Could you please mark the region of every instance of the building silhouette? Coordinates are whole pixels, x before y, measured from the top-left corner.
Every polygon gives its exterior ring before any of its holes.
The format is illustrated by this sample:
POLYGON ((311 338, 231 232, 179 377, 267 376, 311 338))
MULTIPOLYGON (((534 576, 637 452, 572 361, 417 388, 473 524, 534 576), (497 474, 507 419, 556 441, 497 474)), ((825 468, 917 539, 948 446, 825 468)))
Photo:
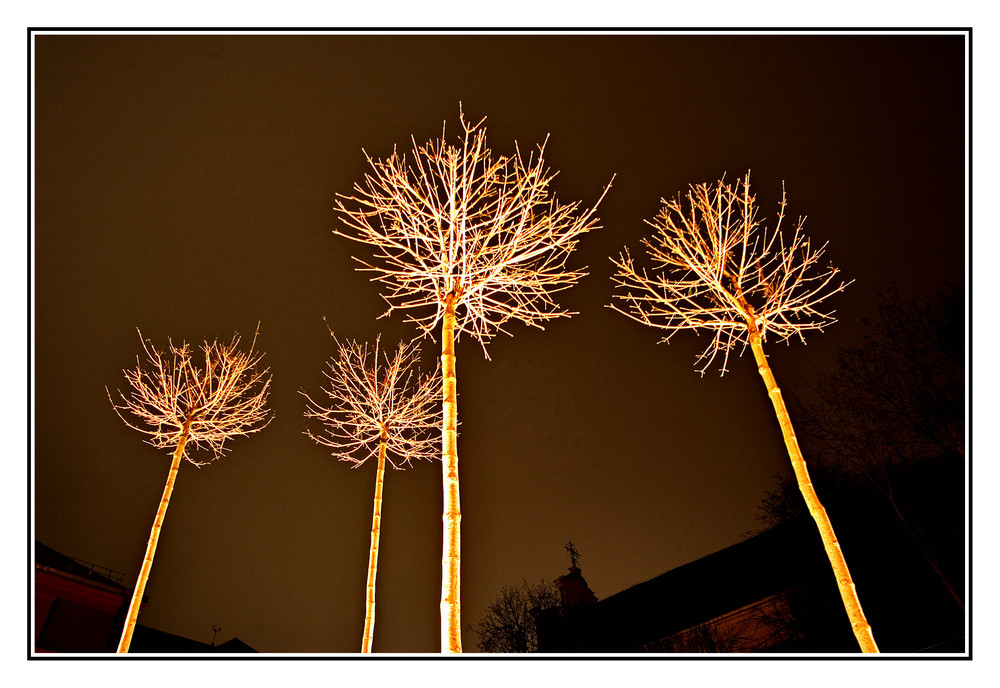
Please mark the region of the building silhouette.
MULTIPOLYGON (((124 574, 72 558, 36 541, 35 546, 34 591, 34 650, 35 654, 56 653, 114 653, 117 649, 133 591, 124 585, 124 574)), ((129 653, 251 653, 257 651, 236 637, 219 645, 204 643, 136 624, 129 653)))
MULTIPOLYGON (((734 545, 598 600, 575 565, 556 582, 562 597, 561 606, 533 611, 538 626, 539 652, 562 653, 748 653, 855 653, 860 652, 814 523, 808 518, 791 520, 734 545)), ((889 557, 897 566, 885 568, 885 557, 859 556, 850 562, 866 613, 882 652, 964 653, 963 617, 943 594, 927 595, 934 585, 915 560, 904 566, 898 556, 889 557)))

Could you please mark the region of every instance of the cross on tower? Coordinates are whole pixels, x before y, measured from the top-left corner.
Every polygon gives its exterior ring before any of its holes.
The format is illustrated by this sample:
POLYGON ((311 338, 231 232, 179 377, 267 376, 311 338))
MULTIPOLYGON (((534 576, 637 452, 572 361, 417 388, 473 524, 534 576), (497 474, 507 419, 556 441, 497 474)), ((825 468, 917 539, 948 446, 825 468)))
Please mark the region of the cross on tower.
POLYGON ((575 569, 577 566, 577 560, 580 556, 579 553, 574 546, 570 539, 564 547, 569 554, 571 559, 571 566, 575 569))

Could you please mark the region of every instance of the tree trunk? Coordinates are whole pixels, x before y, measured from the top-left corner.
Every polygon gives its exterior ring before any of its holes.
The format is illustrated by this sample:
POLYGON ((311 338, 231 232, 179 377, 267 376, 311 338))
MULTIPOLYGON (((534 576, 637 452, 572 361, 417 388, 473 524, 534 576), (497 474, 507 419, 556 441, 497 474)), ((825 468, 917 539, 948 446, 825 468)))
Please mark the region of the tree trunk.
POLYGON ((367 581, 366 614, 361 653, 370 653, 372 648, 375 619, 375 593, 381 514, 381 509, 384 478, 386 447, 385 431, 384 429, 380 440, 375 490, 371 536, 371 542, 367 581))
POLYGON ((749 339, 758 367, 777 416, 799 488, 805 500, 808 510, 818 527, 825 550, 834 572, 841 597, 855 636, 864 653, 879 653, 870 626, 864 615, 850 572, 829 518, 814 489, 803 457, 799 448, 793 427, 780 391, 763 351, 760 332, 751 326, 749 339))
POLYGON ((141 569, 130 604, 125 624, 118 648, 116 653, 128 653, 143 596, 165 515, 174 486, 185 446, 189 435, 189 429, 190 419, 183 426, 182 434, 175 449, 164 490, 154 521, 150 534, 141 569))
POLYGON ((442 330, 443 408, 442 465, 443 491, 443 542, 441 612, 441 652, 461 653, 460 590, 460 511, 457 442, 457 407, 455 351, 454 347, 455 313, 454 297, 450 295, 446 299, 442 330))

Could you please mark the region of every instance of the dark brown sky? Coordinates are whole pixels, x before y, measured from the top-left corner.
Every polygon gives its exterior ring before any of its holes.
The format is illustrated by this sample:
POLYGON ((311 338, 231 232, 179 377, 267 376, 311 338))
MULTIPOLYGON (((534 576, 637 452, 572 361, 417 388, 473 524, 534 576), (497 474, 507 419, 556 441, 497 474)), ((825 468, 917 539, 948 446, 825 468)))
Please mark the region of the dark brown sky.
MULTIPOLYGON (((579 314, 540 331, 521 327, 490 345, 488 362, 472 339, 458 343, 463 626, 474 625, 500 586, 564 574, 569 562, 562 545, 572 537, 585 576, 599 599, 737 541, 756 526, 757 505, 788 462, 773 413, 749 354, 731 362, 731 374, 698 376, 693 362, 707 340, 682 332, 667 346, 651 331, 604 307, 612 294, 608 256, 646 236, 661 199, 696 183, 752 171, 753 184, 770 214, 785 180, 791 216, 808 215, 806 230, 854 285, 831 301, 841 322, 801 343, 769 347, 778 382, 791 394, 815 371, 831 368, 837 348, 861 343, 861 319, 875 315, 878 293, 895 284, 904 295, 931 295, 944 283, 965 283, 964 36, 828 36, 808 34, 768 36, 360 36, 218 36, 38 35, 35 39, 35 289, 34 526, 36 539, 67 554, 124 572, 133 584, 170 461, 114 416, 103 387, 124 387, 122 372, 140 351, 136 327, 156 342, 250 335, 260 320, 260 345, 274 374, 274 422, 260 434, 232 442, 229 456, 203 469, 182 465, 150 578, 142 624, 208 642, 214 624, 263 652, 355 652, 360 647, 374 467, 351 470, 304 437, 300 388, 317 391, 332 345, 322 317, 344 338, 398 340, 415 332, 397 318, 384 320, 378 290, 350 261, 367 250, 332 235, 334 198, 365 173, 363 148, 376 157, 440 134, 443 121, 455 132, 460 100, 469 119, 486 116, 492 149, 529 148, 551 134, 547 152, 560 198, 592 203, 614 173, 618 177, 599 211, 604 228, 585 237, 571 264, 589 266, 589 276, 560 300, 579 314)), ((439 647, 441 501, 439 466, 427 464, 386 476, 375 651, 436 652, 439 647)), ((475 634, 464 634, 465 651, 476 651, 475 634)))

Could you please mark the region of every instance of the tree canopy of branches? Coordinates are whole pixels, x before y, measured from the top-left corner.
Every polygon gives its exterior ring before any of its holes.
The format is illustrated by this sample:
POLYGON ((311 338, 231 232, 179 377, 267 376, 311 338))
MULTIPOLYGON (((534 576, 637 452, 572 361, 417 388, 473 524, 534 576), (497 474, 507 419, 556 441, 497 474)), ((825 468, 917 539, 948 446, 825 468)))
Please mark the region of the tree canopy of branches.
POLYGON ((379 338, 372 347, 354 342, 342 343, 336 340, 339 355, 329 361, 328 386, 323 390, 329 399, 322 404, 303 393, 309 401, 304 416, 321 421, 323 430, 305 432, 316 442, 333 450, 333 455, 357 468, 374 457, 377 465, 366 592, 366 611, 361 653, 371 653, 375 622, 375 592, 381 523, 385 465, 387 461, 397 470, 417 459, 429 460, 439 457, 435 432, 440 426, 440 369, 431 375, 421 376, 415 372, 421 354, 415 343, 400 343, 391 358, 383 349, 380 367, 379 338))
POLYGON ((814 248, 802 231, 804 220, 799 220, 788 243, 781 230, 786 203, 783 190, 777 221, 771 231, 762 225, 747 172, 742 184, 728 185, 723 179, 716 183, 691 185, 686 196, 663 201, 663 208, 653 221, 646 221, 655 231, 654 238, 642 240, 654 267, 653 273, 637 268, 627 248, 617 259, 611 258, 617 270, 614 280, 625 292, 615 295, 624 305, 611 307, 638 322, 667 331, 665 342, 680 330, 709 331, 713 338, 700 356, 702 375, 722 353, 721 374, 727 371, 729 353, 739 345, 741 354, 755 339, 764 342, 770 333, 783 342, 795 336, 804 340, 803 333, 835 322, 831 312, 819 310, 819 303, 848 285, 836 281, 837 268, 819 266, 826 247, 814 248))
POLYGON ((566 261, 581 235, 597 227, 596 206, 583 210, 578 203, 560 203, 548 187, 555 174, 546 168, 543 145, 526 159, 516 147, 512 156, 495 156, 487 146, 484 119, 473 125, 460 116, 463 131, 455 143, 448 143, 443 129, 441 138, 419 146, 414 139, 411 159, 395 151, 386 160, 367 159, 372 170, 354 187, 354 195, 339 195, 336 206, 345 228, 334 233, 374 248, 374 261, 358 260, 383 287, 389 314, 399 309, 426 335, 441 326, 443 388, 442 458, 444 517, 441 610, 442 652, 461 652, 460 593, 460 511, 458 467, 455 338, 465 332, 479 341, 485 354, 485 344, 512 319, 541 329, 543 321, 570 314, 556 305, 552 294, 575 285, 585 272, 566 268, 566 261))
POLYGON ((319 444, 331 449, 333 455, 357 468, 368 460, 382 455, 394 469, 400 469, 416 460, 430 460, 440 458, 435 433, 440 427, 441 410, 437 405, 440 395, 440 370, 421 377, 417 372, 421 351, 416 343, 400 342, 391 358, 388 352, 379 348, 380 337, 373 346, 352 341, 342 343, 335 339, 339 355, 329 360, 326 375, 328 386, 322 389, 329 400, 320 403, 303 393, 308 402, 304 416, 321 422, 322 430, 307 430, 306 434, 319 444))
POLYGON ((524 653, 537 651, 539 647, 537 623, 533 611, 560 606, 561 600, 559 592, 554 584, 543 580, 536 584, 529 584, 523 580, 520 586, 505 586, 488 605, 476 629, 472 629, 479 637, 477 645, 482 652, 497 653, 524 653))
POLYGON ((131 390, 128 395, 119 392, 120 403, 108 395, 116 412, 126 425, 148 436, 147 442, 155 447, 173 449, 172 461, 165 487, 154 522, 118 649, 119 654, 128 652, 160 532, 182 458, 200 467, 220 457, 226 449, 225 442, 231 438, 261 431, 273 417, 267 406, 270 378, 268 369, 257 369, 263 354, 255 353, 256 336, 248 351, 239 351, 239 334, 228 344, 206 341, 201 347, 204 357, 204 367, 196 363, 191 347, 185 342, 178 346, 169 340, 166 351, 160 351, 139 333, 146 358, 146 365, 137 357, 136 369, 124 371, 131 390), (197 461, 188 454, 189 448, 207 450, 212 454, 207 461, 197 461))
POLYGON ((765 227, 760 219, 748 172, 741 183, 691 184, 686 196, 663 201, 663 209, 650 224, 656 230, 653 240, 643 240, 655 272, 637 269, 627 250, 612 262, 618 268, 614 280, 625 292, 615 295, 624 305, 612 307, 640 323, 667 330, 666 341, 679 330, 708 330, 713 338, 699 358, 703 361, 702 374, 722 352, 721 371, 725 373, 730 351, 738 345, 750 346, 780 425, 798 485, 819 530, 858 643, 864 652, 878 652, 869 624, 864 615, 847 564, 829 518, 812 485, 783 397, 762 348, 768 333, 783 341, 833 322, 832 313, 818 309, 821 302, 847 285, 836 280, 837 269, 818 265, 826 247, 814 248, 803 232, 803 219, 799 220, 788 242, 781 231, 786 202, 783 190, 778 216, 772 230, 765 227))

